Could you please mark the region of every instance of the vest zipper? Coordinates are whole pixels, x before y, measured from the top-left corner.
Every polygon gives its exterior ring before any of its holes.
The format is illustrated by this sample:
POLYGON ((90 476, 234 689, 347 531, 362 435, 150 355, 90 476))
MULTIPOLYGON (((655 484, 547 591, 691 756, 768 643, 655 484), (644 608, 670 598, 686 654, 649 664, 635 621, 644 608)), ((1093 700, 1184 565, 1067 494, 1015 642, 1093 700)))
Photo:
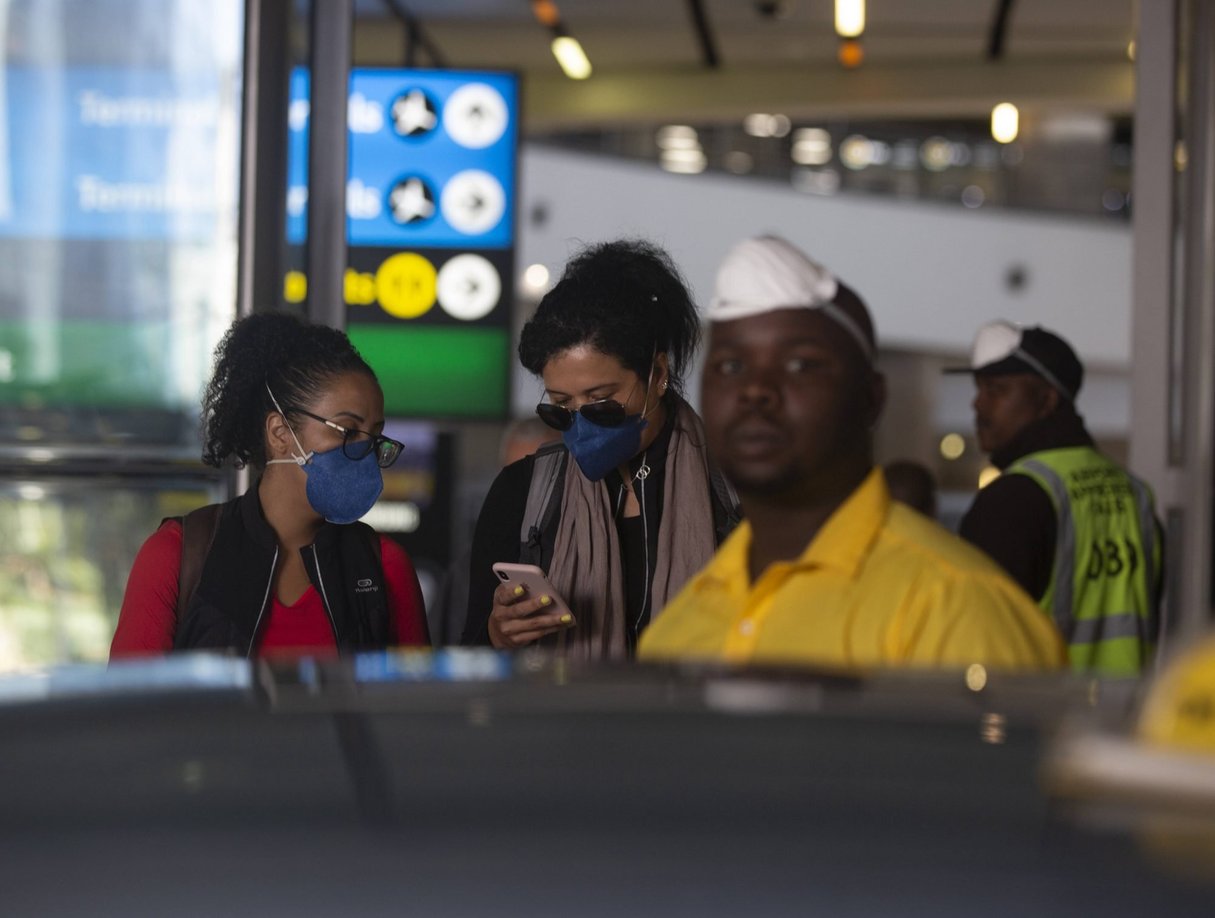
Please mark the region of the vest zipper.
POLYGON ((311 548, 317 573, 317 579, 323 604, 333 632, 335 643, 340 651, 340 643, 335 620, 333 616, 324 583, 321 569, 315 546, 314 544, 311 548))
POLYGON ((645 617, 651 603, 652 587, 650 580, 650 549, 648 535, 647 505, 645 495, 645 479, 649 477, 650 470, 643 455, 642 465, 634 479, 641 484, 638 490, 639 500, 639 507, 643 525, 643 543, 645 560, 642 604, 639 616, 633 627, 635 641, 639 639, 641 624, 645 617))
POLYGON ((255 624, 249 645, 246 652, 246 658, 252 657, 254 647, 260 630, 260 626, 267 608, 269 604, 271 591, 273 587, 273 578, 276 567, 279 550, 276 545, 275 551, 270 570, 270 574, 260 611, 255 624))

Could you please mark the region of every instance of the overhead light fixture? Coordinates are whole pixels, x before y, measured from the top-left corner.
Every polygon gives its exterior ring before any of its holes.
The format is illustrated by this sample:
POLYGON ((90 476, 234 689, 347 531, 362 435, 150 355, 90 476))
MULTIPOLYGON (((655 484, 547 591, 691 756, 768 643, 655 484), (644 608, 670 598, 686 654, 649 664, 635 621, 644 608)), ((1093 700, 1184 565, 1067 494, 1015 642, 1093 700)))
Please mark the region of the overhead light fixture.
POLYGON ((819 128, 803 128, 794 133, 791 151, 791 160, 801 165, 824 165, 832 160, 833 152, 830 135, 826 130, 819 128))
POLYGON ((860 66, 864 58, 864 52, 861 42, 855 39, 841 39, 837 51, 837 59, 840 65, 846 69, 854 69, 860 66))
POLYGON ((662 149, 685 149, 690 148, 699 149, 700 145, 697 132, 693 127, 686 125, 665 125, 658 130, 656 136, 656 144, 662 149))
POLYGON ((686 174, 696 174, 704 171, 707 165, 707 159, 702 150, 697 149, 693 150, 665 150, 660 157, 660 165, 665 171, 686 174))
POLYGON ((551 27, 560 23, 560 17, 556 5, 550 0, 532 0, 532 7, 535 18, 543 25, 551 27))
POLYGON ((861 36, 865 28, 865 0, 835 0, 835 10, 834 19, 836 32, 841 38, 850 39, 855 39, 861 36))
POLYGON ((1002 144, 1012 143, 1017 137, 1019 129, 1019 112, 1016 106, 1011 103, 1004 102, 996 105, 991 111, 991 132, 993 139, 1002 144))
POLYGON ((532 0, 533 15, 539 23, 550 30, 552 34, 551 49, 553 54, 565 75, 570 79, 581 80, 588 78, 592 72, 592 67, 588 57, 578 40, 571 35, 563 23, 556 5, 552 0, 532 0))
POLYGON ((581 45, 576 38, 568 35, 558 35, 552 39, 551 47, 554 55, 566 76, 571 79, 580 80, 588 78, 592 72, 592 66, 581 45))
POLYGON ((528 294, 539 295, 544 293, 548 286, 550 278, 550 273, 547 267, 540 263, 534 263, 524 271, 522 280, 524 289, 528 294))

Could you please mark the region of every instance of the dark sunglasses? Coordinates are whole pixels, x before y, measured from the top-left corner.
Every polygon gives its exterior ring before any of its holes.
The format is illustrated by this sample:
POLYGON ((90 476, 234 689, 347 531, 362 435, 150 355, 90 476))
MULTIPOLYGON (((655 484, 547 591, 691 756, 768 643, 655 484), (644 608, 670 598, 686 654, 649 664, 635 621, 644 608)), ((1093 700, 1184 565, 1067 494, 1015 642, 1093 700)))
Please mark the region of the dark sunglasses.
POLYGON ((297 407, 296 412, 322 423, 343 435, 343 452, 346 457, 355 460, 360 460, 374 452, 377 464, 382 468, 387 468, 394 464, 404 447, 403 443, 390 438, 353 428, 347 428, 332 421, 297 407))
MULTIPOLYGON (((600 427, 618 427, 626 420, 626 406, 614 400, 604 399, 582 405, 577 411, 588 421, 600 427)), ((536 405, 536 413, 545 424, 559 431, 566 431, 573 425, 575 412, 565 406, 542 402, 536 405)))

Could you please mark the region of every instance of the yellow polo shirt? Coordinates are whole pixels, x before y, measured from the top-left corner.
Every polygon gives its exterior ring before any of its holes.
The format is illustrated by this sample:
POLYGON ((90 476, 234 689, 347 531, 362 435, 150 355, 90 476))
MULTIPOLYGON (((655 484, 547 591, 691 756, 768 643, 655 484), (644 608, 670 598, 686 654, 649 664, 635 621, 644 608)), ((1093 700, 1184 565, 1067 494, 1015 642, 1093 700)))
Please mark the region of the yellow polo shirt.
POLYGON ((881 471, 877 468, 829 518, 798 559, 770 565, 752 586, 747 569, 752 530, 745 521, 642 634, 638 656, 650 660, 677 658, 787 664, 791 663, 857 667, 894 666, 962 667, 975 663, 1006 670, 1046 670, 1065 666, 1065 648, 1055 626, 1026 593, 980 551, 917 512, 891 500, 881 471))

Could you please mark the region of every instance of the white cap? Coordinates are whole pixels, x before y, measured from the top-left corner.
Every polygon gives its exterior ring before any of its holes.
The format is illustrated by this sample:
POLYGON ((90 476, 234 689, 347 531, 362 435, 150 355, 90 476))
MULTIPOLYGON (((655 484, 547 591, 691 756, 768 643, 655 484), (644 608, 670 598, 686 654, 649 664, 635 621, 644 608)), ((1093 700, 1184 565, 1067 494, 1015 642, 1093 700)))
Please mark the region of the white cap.
POLYGON ((945 373, 968 373, 988 376, 1019 373, 1034 373, 1046 380, 1066 398, 1074 401, 1083 381, 1083 367, 1071 346, 1058 335, 1039 326, 1023 327, 1004 320, 997 320, 984 325, 975 336, 971 352, 970 366, 946 368, 945 373))
POLYGON ((802 308, 822 311, 855 339, 868 360, 873 360, 873 346, 857 322, 834 303, 840 284, 829 270, 813 261, 798 249, 783 239, 771 235, 744 240, 733 247, 718 269, 714 294, 706 315, 710 322, 736 320, 781 309, 802 308))
POLYGON ((997 363, 1016 354, 1021 344, 1023 332, 1021 327, 1005 320, 997 320, 982 327, 977 333, 973 342, 971 354, 971 367, 980 369, 997 363))

